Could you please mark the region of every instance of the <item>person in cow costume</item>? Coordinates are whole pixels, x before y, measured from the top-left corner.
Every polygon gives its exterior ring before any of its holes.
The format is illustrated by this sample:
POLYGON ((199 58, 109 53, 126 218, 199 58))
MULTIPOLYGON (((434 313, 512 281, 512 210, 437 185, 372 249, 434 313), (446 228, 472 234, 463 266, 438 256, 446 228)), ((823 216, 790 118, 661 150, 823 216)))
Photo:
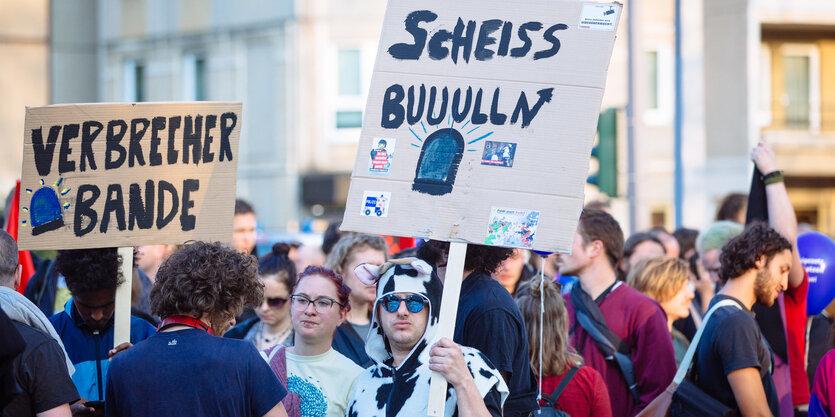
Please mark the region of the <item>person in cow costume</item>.
POLYGON ((411 257, 388 262, 378 266, 360 264, 355 271, 356 276, 369 286, 377 281, 377 301, 373 307, 372 324, 366 342, 366 352, 375 363, 356 379, 346 417, 386 417, 427 415, 431 371, 440 372, 449 383, 445 406, 445 416, 501 416, 502 405, 508 394, 508 389, 501 375, 484 355, 476 349, 457 345, 447 338, 442 338, 432 345, 438 325, 442 291, 442 282, 426 262, 411 257))

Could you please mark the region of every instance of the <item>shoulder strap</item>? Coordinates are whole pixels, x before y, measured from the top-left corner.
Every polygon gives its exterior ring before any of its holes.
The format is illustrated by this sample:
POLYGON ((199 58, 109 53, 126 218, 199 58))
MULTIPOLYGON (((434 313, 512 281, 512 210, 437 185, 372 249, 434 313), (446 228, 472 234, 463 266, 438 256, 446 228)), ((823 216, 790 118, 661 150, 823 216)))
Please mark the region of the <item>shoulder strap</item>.
POLYGON ((543 397, 551 404, 557 404, 558 399, 568 384, 572 379, 579 369, 579 366, 573 366, 566 374, 550 396, 547 395, 543 397))
POLYGON ((689 369, 701 337, 708 321, 714 312, 720 308, 727 307, 732 307, 741 308, 737 302, 732 300, 723 300, 718 302, 712 307, 710 309, 704 317, 702 324, 697 331, 677 371, 673 380, 677 384, 681 384, 689 369))
POLYGON ((636 404, 641 400, 634 371, 634 367, 631 357, 631 350, 607 325, 598 305, 578 285, 572 289, 570 297, 575 310, 575 319, 593 339, 606 360, 613 360, 619 368, 636 404))

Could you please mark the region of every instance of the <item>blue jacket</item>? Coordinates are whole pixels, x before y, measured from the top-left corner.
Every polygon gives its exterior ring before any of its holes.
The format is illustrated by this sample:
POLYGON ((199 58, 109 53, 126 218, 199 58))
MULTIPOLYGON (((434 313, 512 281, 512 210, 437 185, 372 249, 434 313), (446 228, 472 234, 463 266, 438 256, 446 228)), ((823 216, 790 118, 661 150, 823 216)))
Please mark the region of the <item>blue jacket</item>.
MULTIPOLYGON (((108 356, 108 351, 113 348, 114 340, 114 334, 112 322, 107 329, 100 331, 94 331, 87 327, 73 307, 73 301, 71 298, 65 305, 64 311, 56 314, 49 319, 63 343, 68 355, 76 370, 72 378, 80 396, 90 401, 104 401, 104 393, 107 371, 109 365, 108 356)), ((149 337, 155 333, 155 328, 142 319, 131 316, 131 326, 130 343, 135 344, 149 337)))

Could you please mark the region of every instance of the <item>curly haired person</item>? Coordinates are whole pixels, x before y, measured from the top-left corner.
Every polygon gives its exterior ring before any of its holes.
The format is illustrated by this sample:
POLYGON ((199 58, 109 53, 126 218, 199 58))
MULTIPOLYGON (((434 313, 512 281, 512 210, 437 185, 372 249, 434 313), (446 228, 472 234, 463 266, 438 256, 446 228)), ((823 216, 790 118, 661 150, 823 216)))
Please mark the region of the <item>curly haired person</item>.
POLYGON ((145 341, 114 357, 111 364, 106 396, 106 412, 108 416, 139 416, 162 415, 195 416, 252 416, 287 417, 281 402, 287 392, 250 341, 217 337, 231 327, 245 305, 255 305, 262 300, 264 287, 257 276, 257 262, 255 258, 219 243, 195 242, 174 254, 161 265, 151 295, 151 311, 163 319, 158 332, 145 341))

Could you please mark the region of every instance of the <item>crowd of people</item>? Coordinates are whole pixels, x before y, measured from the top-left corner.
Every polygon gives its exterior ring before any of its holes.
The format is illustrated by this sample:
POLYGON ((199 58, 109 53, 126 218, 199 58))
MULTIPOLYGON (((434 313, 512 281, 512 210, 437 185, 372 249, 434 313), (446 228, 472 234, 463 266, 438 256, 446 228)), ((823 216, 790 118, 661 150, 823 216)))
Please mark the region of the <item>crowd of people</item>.
POLYGON ((684 228, 671 232, 658 228, 624 235, 621 226, 603 206, 584 208, 568 254, 539 254, 517 249, 468 244, 453 336, 437 336, 449 243, 429 239, 410 249, 391 254, 383 237, 328 229, 321 246, 309 248, 294 242, 278 243, 263 255, 255 247, 255 210, 241 199, 236 203, 232 245, 204 242, 134 248, 130 342, 114 346, 114 311, 117 288, 126 281, 119 268, 122 261, 116 249, 59 250, 54 260, 40 260, 22 295, 16 291, 21 281, 17 245, 10 235, 0 231, 0 408, 3 416, 317 416, 378 417, 427 415, 431 374, 438 371, 449 384, 442 407, 446 416, 529 416, 545 407, 571 416, 636 417, 662 396, 679 368, 689 369, 686 378, 705 395, 743 416, 832 416, 835 409, 835 355, 832 326, 835 302, 817 318, 805 316, 809 281, 797 251, 798 224, 770 146, 762 141, 752 152, 752 159, 764 176, 765 206, 748 208, 746 195, 731 195, 721 204, 715 223, 701 231, 684 228))

